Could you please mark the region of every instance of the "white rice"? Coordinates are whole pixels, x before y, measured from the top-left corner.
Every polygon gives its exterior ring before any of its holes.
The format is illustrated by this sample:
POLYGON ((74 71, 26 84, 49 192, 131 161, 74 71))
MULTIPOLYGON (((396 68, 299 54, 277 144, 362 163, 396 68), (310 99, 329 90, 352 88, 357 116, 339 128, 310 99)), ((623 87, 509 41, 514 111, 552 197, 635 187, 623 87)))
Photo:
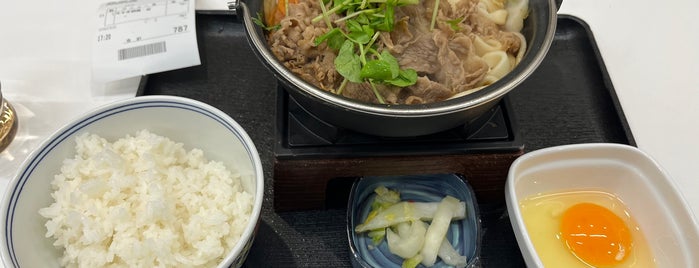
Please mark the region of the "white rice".
POLYGON ((40 215, 48 219, 46 236, 55 239, 54 245, 65 250, 60 264, 69 267, 215 267, 237 243, 247 224, 253 205, 253 196, 244 191, 237 171, 229 171, 222 163, 206 160, 201 149, 185 150, 182 143, 177 143, 142 129, 134 136, 127 136, 112 143, 94 134, 84 134, 77 137, 76 153, 75 158, 65 160, 60 174, 56 175, 52 183, 54 204, 39 210, 40 215))

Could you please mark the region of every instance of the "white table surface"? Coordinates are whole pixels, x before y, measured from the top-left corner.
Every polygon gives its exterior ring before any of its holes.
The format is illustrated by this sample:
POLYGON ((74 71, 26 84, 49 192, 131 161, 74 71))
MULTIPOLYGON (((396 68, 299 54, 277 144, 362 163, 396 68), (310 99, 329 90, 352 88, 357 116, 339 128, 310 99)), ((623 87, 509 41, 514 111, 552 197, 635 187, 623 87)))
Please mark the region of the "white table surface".
MULTIPOLYGON (((559 13, 577 16, 588 23, 592 31, 638 146, 659 162, 671 176, 694 211, 699 211, 699 179, 696 174, 699 163, 699 21, 699 0, 655 1, 641 0, 565 0, 559 13)), ((19 164, 42 140, 72 118, 87 110, 108 102, 135 96, 138 79, 129 79, 108 85, 90 83, 90 52, 93 28, 83 22, 92 20, 96 6, 92 1, 18 1, 2 0, 0 4, 0 78, 5 96, 16 106, 22 124, 17 139, 0 156, 0 193, 4 193, 19 164)), ((197 1, 197 9, 225 9, 225 1, 217 0, 197 1)))

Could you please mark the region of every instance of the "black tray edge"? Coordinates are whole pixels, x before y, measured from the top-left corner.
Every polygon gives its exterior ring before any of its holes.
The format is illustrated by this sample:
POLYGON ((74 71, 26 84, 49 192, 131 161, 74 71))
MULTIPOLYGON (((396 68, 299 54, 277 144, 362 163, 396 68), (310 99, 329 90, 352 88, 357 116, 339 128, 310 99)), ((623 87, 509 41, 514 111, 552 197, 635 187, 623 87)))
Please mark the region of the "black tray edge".
POLYGON ((625 134, 629 145, 637 147, 637 145, 632 133, 630 127, 615 89, 612 82, 605 64, 593 33, 588 23, 585 21, 574 15, 563 14, 558 16, 558 19, 567 19, 579 24, 584 28, 588 38, 590 39, 590 44, 599 66, 605 86, 609 91, 610 96, 625 134))

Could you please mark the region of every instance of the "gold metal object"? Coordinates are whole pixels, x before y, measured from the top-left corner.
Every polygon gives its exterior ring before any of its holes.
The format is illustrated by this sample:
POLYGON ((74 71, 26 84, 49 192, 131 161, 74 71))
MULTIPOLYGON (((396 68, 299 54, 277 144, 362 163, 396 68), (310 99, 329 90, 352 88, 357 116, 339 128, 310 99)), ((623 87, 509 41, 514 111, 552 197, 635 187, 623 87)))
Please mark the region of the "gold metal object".
POLYGON ((14 109, 9 102, 6 101, 2 95, 1 88, 0 84, 0 151, 4 150, 11 142, 14 138, 17 131, 17 116, 14 109))

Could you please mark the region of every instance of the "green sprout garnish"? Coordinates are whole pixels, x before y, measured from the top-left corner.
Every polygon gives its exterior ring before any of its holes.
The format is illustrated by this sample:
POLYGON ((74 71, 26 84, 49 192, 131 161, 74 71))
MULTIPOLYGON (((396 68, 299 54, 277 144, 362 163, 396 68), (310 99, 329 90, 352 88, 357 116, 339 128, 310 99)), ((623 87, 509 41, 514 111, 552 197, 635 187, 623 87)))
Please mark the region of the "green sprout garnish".
POLYGON ((374 45, 381 32, 393 32, 395 21, 395 8, 406 5, 417 4, 419 0, 320 0, 323 14, 312 19, 313 22, 325 21, 330 30, 326 33, 318 37, 314 41, 315 45, 319 45, 325 42, 327 46, 338 51, 334 64, 337 71, 344 79, 336 93, 340 95, 348 82, 357 83, 368 82, 375 94, 379 103, 385 104, 385 101, 378 90, 376 84, 382 84, 405 87, 415 84, 417 80, 417 72, 412 69, 400 69, 397 59, 386 50, 378 51, 374 45), (332 23, 338 23, 344 21, 347 31, 333 26, 332 23), (331 22, 329 15, 335 13, 339 14, 344 17, 331 22), (333 2, 329 9, 323 4, 333 2))
POLYGON ((278 24, 277 25, 267 26, 263 21, 261 13, 258 12, 256 17, 253 17, 252 19, 253 23, 254 23, 262 28, 267 31, 272 31, 277 30, 282 26, 278 24))

